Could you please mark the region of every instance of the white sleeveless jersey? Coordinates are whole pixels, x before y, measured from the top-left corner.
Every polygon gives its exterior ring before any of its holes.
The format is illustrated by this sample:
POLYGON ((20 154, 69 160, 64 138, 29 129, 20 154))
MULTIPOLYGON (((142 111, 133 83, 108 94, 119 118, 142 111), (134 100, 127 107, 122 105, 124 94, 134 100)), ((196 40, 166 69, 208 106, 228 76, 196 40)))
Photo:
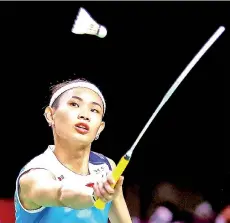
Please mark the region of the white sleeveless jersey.
POLYGON ((85 176, 76 174, 61 164, 53 153, 54 149, 54 145, 50 145, 46 151, 42 154, 36 157, 29 162, 21 171, 18 177, 16 182, 15 201, 15 211, 16 223, 76 223, 108 223, 108 215, 111 204, 111 202, 107 203, 104 210, 99 210, 94 207, 82 210, 75 210, 70 208, 60 207, 42 207, 39 209, 31 211, 24 209, 20 202, 18 194, 19 184, 18 184, 20 176, 27 171, 31 169, 39 168, 46 169, 52 173, 59 181, 69 180, 73 179, 73 182, 80 182, 78 183, 90 187, 92 187, 95 182, 106 177, 107 173, 111 170, 110 164, 107 158, 101 154, 97 153, 91 151, 89 159, 89 175, 85 176))

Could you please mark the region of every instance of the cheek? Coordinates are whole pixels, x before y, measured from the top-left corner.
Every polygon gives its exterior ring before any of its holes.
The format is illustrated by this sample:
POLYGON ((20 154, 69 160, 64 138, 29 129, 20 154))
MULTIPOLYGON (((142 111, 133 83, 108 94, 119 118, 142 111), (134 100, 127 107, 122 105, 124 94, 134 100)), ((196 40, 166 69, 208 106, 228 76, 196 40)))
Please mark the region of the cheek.
POLYGON ((92 123, 92 129, 95 135, 97 133, 100 127, 101 121, 97 121, 99 120, 95 121, 92 123))
POLYGON ((64 111, 60 111, 56 114, 55 121, 56 125, 61 126, 72 124, 74 123, 74 117, 76 117, 76 114, 70 112, 64 111))
POLYGON ((60 111, 56 114, 56 115, 54 119, 55 121, 55 130, 56 134, 64 138, 68 138, 70 133, 72 132, 73 125, 74 121, 70 112, 60 111))

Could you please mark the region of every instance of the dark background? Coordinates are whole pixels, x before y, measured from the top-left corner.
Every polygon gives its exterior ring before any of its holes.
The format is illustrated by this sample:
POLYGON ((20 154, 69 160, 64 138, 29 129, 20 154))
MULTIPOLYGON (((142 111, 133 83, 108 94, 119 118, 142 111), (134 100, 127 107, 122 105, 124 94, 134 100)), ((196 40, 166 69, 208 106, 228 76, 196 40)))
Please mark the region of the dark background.
POLYGON ((168 89, 210 36, 222 25, 226 27, 226 31, 201 59, 160 112, 137 146, 131 162, 124 173, 127 186, 135 183, 140 184, 143 206, 148 203, 152 186, 161 181, 167 180, 183 187, 188 187, 202 192, 217 208, 223 205, 223 185, 228 169, 227 136, 223 126, 226 122, 227 88, 228 61, 229 57, 230 3, 225 2, 78 2, 1 2, 0 6, 1 100, 1 174, 0 197, 13 197, 16 178, 20 170, 30 159, 44 151, 48 144, 53 144, 51 132, 43 116, 44 107, 49 103, 49 87, 64 80, 83 77, 97 84, 101 89, 107 101, 106 128, 99 140, 93 144, 92 149, 108 156, 117 163, 123 154, 129 149, 168 89), (108 35, 103 39, 93 36, 71 34, 71 29, 80 6, 86 8, 97 21, 107 27, 108 35))

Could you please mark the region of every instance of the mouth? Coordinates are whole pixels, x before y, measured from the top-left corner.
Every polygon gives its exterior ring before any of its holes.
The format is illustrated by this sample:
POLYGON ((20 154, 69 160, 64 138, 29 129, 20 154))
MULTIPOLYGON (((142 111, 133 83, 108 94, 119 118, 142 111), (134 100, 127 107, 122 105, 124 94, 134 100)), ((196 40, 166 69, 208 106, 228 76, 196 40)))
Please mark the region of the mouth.
POLYGON ((85 123, 77 123, 75 126, 76 131, 81 134, 87 134, 89 131, 89 126, 85 123))

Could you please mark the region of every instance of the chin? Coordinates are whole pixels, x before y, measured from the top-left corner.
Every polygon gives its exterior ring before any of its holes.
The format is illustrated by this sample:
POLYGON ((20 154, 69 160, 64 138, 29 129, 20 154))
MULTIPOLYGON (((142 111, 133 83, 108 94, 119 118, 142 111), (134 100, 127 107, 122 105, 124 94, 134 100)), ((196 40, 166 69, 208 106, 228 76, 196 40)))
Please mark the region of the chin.
POLYGON ((82 135, 78 134, 74 136, 74 140, 77 144, 78 143, 86 145, 88 145, 93 142, 92 141, 91 137, 90 137, 86 135, 82 135))

